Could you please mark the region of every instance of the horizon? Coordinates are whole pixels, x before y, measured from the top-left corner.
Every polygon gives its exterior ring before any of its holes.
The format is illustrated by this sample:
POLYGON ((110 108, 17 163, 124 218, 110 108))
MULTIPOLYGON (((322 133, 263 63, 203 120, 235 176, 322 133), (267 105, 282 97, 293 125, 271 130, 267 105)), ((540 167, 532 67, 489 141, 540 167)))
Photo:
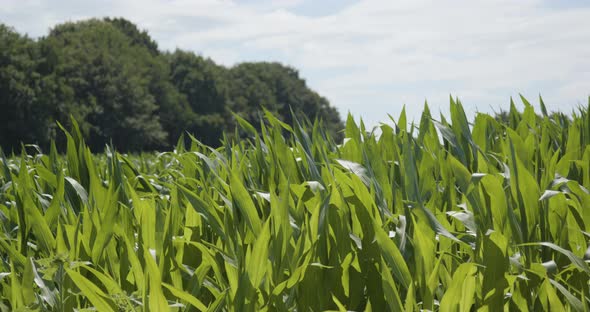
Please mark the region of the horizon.
POLYGON ((0 21, 33 38, 46 35, 51 27, 64 22, 91 18, 124 17, 149 33, 161 50, 173 51, 177 48, 197 53, 225 66, 252 61, 278 62, 296 68, 311 88, 329 100, 344 121, 349 111, 357 120, 362 118, 369 127, 390 122, 387 114, 397 117, 405 104, 408 121, 418 122, 426 100, 435 119, 441 113, 448 115, 449 95, 460 99, 470 120, 478 112, 492 113, 508 109, 511 96, 519 108, 523 107, 518 94, 524 95, 539 112, 538 98, 541 94, 549 111, 573 112, 579 105, 587 105, 590 94, 590 39, 590 4, 579 1, 554 2, 530 0, 514 3, 505 0, 443 3, 431 1, 404 1, 393 3, 378 0, 358 1, 324 1, 318 4, 308 0, 187 1, 183 0, 115 1, 88 1, 82 4, 71 0, 47 1, 26 1, 8 0, 0 10, 0 21), (134 9, 141 4, 142 12, 134 9))

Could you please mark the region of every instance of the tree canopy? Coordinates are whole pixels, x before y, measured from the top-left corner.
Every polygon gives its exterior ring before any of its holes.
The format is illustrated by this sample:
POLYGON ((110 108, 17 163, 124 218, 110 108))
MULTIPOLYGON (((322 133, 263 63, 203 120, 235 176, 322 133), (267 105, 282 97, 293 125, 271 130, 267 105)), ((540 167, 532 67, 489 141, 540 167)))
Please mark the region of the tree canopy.
POLYGON ((0 106, 2 113, 0 117, 0 145, 8 147, 18 146, 22 142, 47 141, 48 135, 46 130, 49 124, 47 108, 43 100, 39 98, 42 85, 42 78, 38 71, 40 60, 39 51, 34 41, 17 33, 11 28, 0 24, 0 106))
POLYGON ((106 18, 64 23, 53 27, 47 36, 34 40, 20 34, 8 26, 0 25, 0 108, 4 112, 0 117, 0 146, 6 150, 17 150, 23 142, 47 146, 56 133, 57 122, 67 125, 71 117, 76 119, 92 150, 100 150, 111 143, 120 150, 131 151, 168 148, 173 145, 185 131, 207 144, 218 145, 224 132, 232 132, 235 125, 233 112, 257 125, 262 107, 274 113, 284 122, 293 123, 292 111, 299 117, 322 120, 336 138, 343 125, 337 110, 324 98, 309 88, 296 69, 277 63, 242 63, 229 68, 217 64, 212 60, 186 50, 161 51, 149 34, 124 18, 106 18))

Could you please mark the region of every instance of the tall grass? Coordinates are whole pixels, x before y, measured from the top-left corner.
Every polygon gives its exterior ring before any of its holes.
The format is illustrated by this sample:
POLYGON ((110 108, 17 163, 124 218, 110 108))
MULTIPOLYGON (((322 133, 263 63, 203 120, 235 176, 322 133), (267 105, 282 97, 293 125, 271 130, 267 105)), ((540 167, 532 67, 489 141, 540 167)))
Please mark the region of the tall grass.
POLYGON ((543 103, 541 117, 525 99, 523 113, 512 106, 505 124, 481 113, 469 124, 460 102, 450 100, 450 120, 434 120, 426 105, 419 126, 407 126, 404 112, 393 127, 381 125, 377 135, 349 117, 343 145, 336 145, 319 123, 300 122, 291 128, 267 113, 259 134, 250 123, 239 120, 247 139, 226 138, 223 147, 214 150, 193 139, 189 147, 180 143, 174 151, 153 155, 122 155, 108 148, 104 154, 92 155, 76 126, 65 133, 68 147, 64 155, 59 155, 54 145, 48 154, 2 157, 0 184, 0 309, 4 311, 28 310, 75 311, 175 311, 395 311, 434 310, 443 311, 554 310, 588 311, 590 268, 587 263, 590 219, 590 104, 569 116, 559 114, 548 116, 543 103))

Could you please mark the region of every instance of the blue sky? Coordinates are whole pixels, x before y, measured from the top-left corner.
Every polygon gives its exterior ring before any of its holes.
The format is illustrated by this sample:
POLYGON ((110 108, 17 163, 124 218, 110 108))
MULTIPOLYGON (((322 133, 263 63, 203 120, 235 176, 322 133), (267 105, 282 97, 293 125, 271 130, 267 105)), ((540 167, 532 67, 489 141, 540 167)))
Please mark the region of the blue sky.
POLYGON ((434 112, 447 113, 449 95, 458 96, 469 115, 506 109, 511 98, 521 93, 535 104, 540 93, 551 110, 570 111, 580 104, 587 105, 590 92, 590 2, 578 0, 555 1, 539 0, 485 0, 464 1, 404 0, 400 1, 372 0, 222 0, 1 0, 0 21, 34 37, 45 35, 51 26, 61 22, 92 17, 124 16, 152 34, 162 49, 171 50, 177 48, 194 51, 229 66, 244 61, 278 61, 296 67, 312 88, 329 99, 339 110, 343 118, 349 112, 371 125, 388 121, 387 113, 397 117, 405 103, 410 120, 418 120, 425 100, 434 112))

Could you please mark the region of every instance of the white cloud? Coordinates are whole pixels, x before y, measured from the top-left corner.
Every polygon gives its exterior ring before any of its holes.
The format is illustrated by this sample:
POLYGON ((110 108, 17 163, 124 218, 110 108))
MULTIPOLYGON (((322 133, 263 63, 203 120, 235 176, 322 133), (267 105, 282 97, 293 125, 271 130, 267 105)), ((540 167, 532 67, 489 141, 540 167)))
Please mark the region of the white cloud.
POLYGON ((549 107, 570 109, 579 103, 586 103, 590 90, 590 8, 565 9, 550 8, 541 0, 510 1, 506 0, 446 1, 423 0, 413 1, 364 0, 342 8, 335 8, 331 14, 321 16, 294 14, 292 9, 302 4, 303 0, 259 1, 171 0, 143 0, 75 2, 71 0, 53 1, 46 0, 26 1, 4 0, 8 2, 0 11, 3 21, 38 36, 53 23, 79 16, 125 16, 150 31, 163 48, 170 49, 177 47, 194 50, 228 65, 239 61, 270 59, 294 65, 316 90, 327 97, 345 114, 348 110, 374 124, 389 113, 397 117, 402 103, 406 103, 409 117, 418 119, 424 99, 428 99, 435 111, 437 106, 447 107, 449 93, 462 97, 467 111, 489 111, 509 103, 509 97, 522 92, 533 101, 541 92, 549 107))

